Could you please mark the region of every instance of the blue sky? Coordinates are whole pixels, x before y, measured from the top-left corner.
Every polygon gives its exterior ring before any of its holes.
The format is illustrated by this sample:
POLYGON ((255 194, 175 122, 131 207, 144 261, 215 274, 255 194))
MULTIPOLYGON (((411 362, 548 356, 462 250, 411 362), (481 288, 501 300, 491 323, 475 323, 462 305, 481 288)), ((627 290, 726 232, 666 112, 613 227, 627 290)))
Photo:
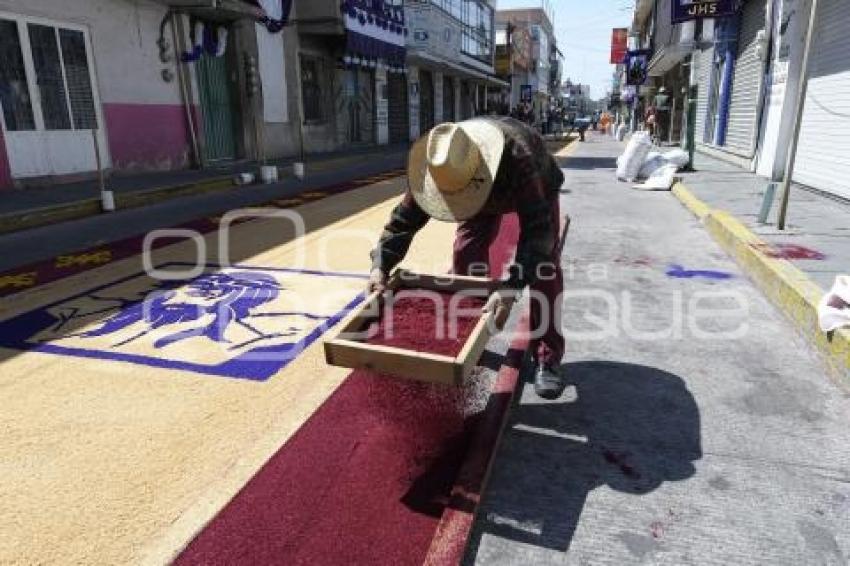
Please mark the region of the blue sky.
MULTIPOLYGON (((598 98, 604 96, 611 84, 611 78, 614 68, 609 64, 611 31, 615 27, 626 27, 630 24, 634 0, 546 0, 547 4, 554 12, 554 25, 558 45, 565 57, 564 77, 591 86, 591 97, 598 98)), ((502 9, 531 7, 541 7, 544 0, 497 0, 497 8, 502 9)))

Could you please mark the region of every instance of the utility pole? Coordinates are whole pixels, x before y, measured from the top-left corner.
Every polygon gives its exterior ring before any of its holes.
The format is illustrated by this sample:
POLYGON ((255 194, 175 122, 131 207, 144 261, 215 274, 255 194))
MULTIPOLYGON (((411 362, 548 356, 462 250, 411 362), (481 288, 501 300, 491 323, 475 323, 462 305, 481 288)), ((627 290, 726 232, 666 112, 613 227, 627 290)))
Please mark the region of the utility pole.
POLYGON ((781 203, 778 220, 778 229, 783 230, 785 229, 788 206, 797 150, 801 128, 802 117, 804 109, 808 86, 808 70, 813 34, 817 19, 818 0, 811 0, 811 11, 805 38, 804 49, 796 102, 793 133, 787 156, 783 182, 781 203))

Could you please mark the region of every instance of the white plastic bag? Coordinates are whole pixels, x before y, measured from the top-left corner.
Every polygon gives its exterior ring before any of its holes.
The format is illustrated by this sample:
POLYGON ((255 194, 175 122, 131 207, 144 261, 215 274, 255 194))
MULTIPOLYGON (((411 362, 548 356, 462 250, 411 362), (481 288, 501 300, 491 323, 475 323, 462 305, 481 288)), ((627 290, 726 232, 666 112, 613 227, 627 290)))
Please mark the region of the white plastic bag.
POLYGON ((827 332, 833 331, 839 328, 850 326, 850 276, 843 275, 836 277, 834 284, 831 290, 823 296, 818 306, 818 312, 819 324, 822 331, 827 332))
POLYGON ((660 152, 654 150, 649 152, 639 172, 638 178, 648 179, 658 168, 668 165, 668 162, 660 152))
POLYGON ((633 134, 622 156, 622 159, 617 169, 617 179, 631 182, 636 179, 647 156, 653 146, 648 132, 641 131, 633 134))
POLYGON ((675 179, 675 175, 678 170, 677 166, 673 164, 666 164, 656 169, 648 179, 644 183, 632 186, 636 190, 663 191, 670 190, 675 179))
POLYGON ((676 148, 663 154, 664 159, 680 168, 687 166, 689 162, 689 154, 680 148, 676 148))

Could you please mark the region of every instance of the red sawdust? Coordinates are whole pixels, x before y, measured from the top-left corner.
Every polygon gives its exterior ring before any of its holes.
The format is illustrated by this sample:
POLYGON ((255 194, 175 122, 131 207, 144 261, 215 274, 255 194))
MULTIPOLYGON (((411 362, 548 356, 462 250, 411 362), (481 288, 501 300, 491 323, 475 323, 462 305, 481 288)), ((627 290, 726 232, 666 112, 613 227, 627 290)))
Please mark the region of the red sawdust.
POLYGON ((355 371, 306 423, 269 461, 184 551, 174 564, 279 565, 383 564, 420 566, 428 549, 462 461, 475 419, 464 415, 465 394, 462 389, 377 377, 366 371, 355 371))
POLYGON ((368 343, 378 345, 390 346, 403 349, 445 355, 454 357, 459 354, 475 326, 481 317, 481 309, 485 303, 484 298, 471 296, 454 297, 453 293, 437 293, 429 291, 413 291, 405 290, 385 307, 384 316, 369 329, 368 343))

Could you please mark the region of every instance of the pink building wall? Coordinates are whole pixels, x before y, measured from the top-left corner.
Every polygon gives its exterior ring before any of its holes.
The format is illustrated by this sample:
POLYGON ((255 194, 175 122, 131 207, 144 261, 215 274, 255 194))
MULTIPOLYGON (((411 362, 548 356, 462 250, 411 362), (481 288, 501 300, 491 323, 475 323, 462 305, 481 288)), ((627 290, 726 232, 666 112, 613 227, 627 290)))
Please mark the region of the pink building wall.
POLYGON ((113 169, 124 170, 178 169, 188 166, 191 153, 191 141, 184 107, 181 105, 159 104, 105 103, 103 109, 106 124, 108 141, 113 169))
POLYGON ((12 180, 4 138, 4 132, 0 128, 0 190, 12 188, 12 180))

